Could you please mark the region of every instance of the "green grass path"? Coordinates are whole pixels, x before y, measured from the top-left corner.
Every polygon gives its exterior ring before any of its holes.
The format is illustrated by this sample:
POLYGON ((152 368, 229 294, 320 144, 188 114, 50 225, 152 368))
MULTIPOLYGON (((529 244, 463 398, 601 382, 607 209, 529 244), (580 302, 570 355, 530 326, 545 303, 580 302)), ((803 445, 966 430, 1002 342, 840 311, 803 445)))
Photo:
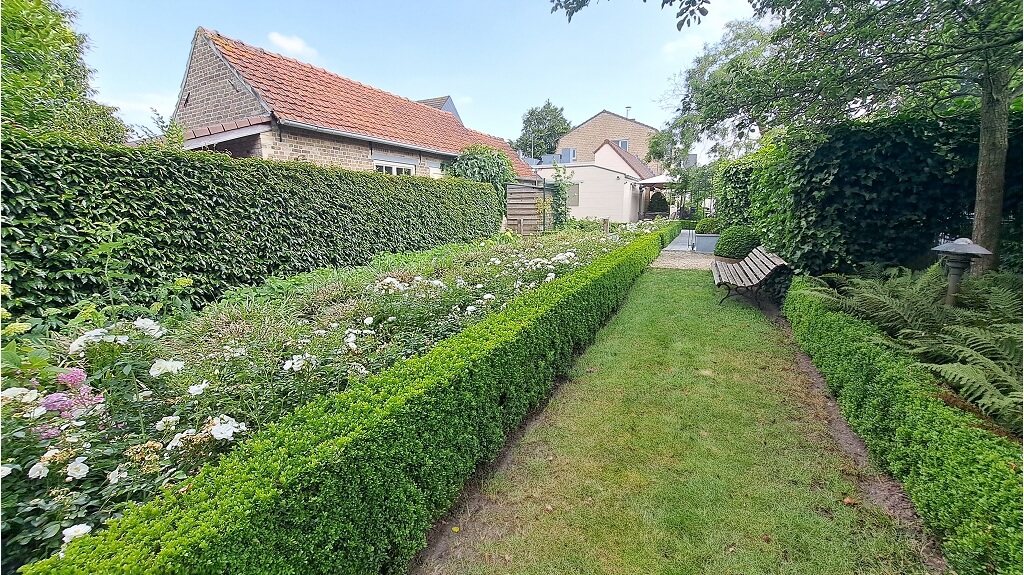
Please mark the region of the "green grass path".
POLYGON ((753 306, 741 301, 718 306, 710 272, 650 269, 639 280, 627 301, 578 362, 571 377, 512 451, 510 465, 483 481, 483 507, 455 516, 444 561, 417 572, 484 574, 731 574, 789 573, 826 574, 925 572, 913 541, 880 510, 864 504, 846 505, 843 498, 861 499, 849 477, 857 471, 829 437, 820 413, 806 407, 807 382, 794 363, 795 346, 753 306))

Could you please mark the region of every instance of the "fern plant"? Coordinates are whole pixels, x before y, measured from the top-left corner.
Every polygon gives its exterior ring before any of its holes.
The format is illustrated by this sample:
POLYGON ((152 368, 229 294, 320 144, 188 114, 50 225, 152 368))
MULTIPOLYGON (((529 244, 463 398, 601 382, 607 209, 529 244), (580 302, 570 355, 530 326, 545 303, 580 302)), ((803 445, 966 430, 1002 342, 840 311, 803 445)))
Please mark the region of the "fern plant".
POLYGON ((926 369, 957 391, 959 395, 1004 427, 1020 435, 1022 430, 1022 387, 1024 367, 1022 328, 1022 297, 1019 280, 999 273, 966 278, 961 286, 955 307, 943 305, 947 285, 944 270, 937 264, 917 274, 904 268, 882 269, 878 267, 864 268, 861 276, 827 275, 810 282, 806 292, 826 301, 834 308, 871 322, 885 334, 887 343, 910 353, 926 369))

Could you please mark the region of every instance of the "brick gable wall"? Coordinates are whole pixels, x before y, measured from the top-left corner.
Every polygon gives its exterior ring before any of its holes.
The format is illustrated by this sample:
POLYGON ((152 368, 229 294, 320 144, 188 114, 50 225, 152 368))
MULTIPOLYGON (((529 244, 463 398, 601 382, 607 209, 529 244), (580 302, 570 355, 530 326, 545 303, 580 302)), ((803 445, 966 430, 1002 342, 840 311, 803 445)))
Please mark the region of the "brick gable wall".
POLYGON ((193 42, 193 47, 178 103, 172 118, 187 129, 267 114, 266 110, 252 92, 236 75, 216 52, 208 38, 197 34, 193 42))
MULTIPOLYGON (((628 152, 643 160, 648 152, 648 139, 657 131, 650 128, 611 114, 603 112, 587 122, 575 128, 560 139, 557 146, 556 153, 560 153, 563 148, 575 148, 577 162, 594 162, 594 151, 607 139, 628 139, 628 152)), ((661 166, 656 162, 647 163, 656 174, 662 173, 661 166)))

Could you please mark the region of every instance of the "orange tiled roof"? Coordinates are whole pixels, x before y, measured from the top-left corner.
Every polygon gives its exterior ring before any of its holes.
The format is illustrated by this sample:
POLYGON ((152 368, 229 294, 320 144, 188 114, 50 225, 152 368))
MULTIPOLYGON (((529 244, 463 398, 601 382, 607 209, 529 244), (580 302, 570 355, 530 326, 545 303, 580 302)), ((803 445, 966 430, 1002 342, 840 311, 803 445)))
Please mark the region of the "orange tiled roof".
POLYGON ((606 139, 596 151, 607 145, 611 146, 614 151, 635 171, 642 180, 656 176, 652 169, 645 163, 636 156, 624 150, 618 145, 606 139))
POLYGON ((257 93, 278 119, 394 142, 454 155, 471 144, 485 144, 504 151, 509 157, 520 178, 535 179, 537 174, 502 139, 466 128, 450 113, 368 86, 306 63, 269 52, 223 36, 216 32, 201 29, 229 63, 257 93))

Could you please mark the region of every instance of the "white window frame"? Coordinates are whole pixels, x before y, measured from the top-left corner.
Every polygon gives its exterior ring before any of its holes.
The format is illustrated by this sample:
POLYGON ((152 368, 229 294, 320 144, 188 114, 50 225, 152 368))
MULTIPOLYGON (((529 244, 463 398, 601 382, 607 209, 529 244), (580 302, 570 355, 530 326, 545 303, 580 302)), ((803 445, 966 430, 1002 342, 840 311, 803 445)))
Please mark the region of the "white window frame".
POLYGON ((374 160, 373 165, 375 171, 389 175, 416 175, 416 164, 408 164, 374 160))
POLYGON ((623 139, 612 139, 610 143, 617 145, 625 151, 628 151, 628 139, 621 138, 623 139))

